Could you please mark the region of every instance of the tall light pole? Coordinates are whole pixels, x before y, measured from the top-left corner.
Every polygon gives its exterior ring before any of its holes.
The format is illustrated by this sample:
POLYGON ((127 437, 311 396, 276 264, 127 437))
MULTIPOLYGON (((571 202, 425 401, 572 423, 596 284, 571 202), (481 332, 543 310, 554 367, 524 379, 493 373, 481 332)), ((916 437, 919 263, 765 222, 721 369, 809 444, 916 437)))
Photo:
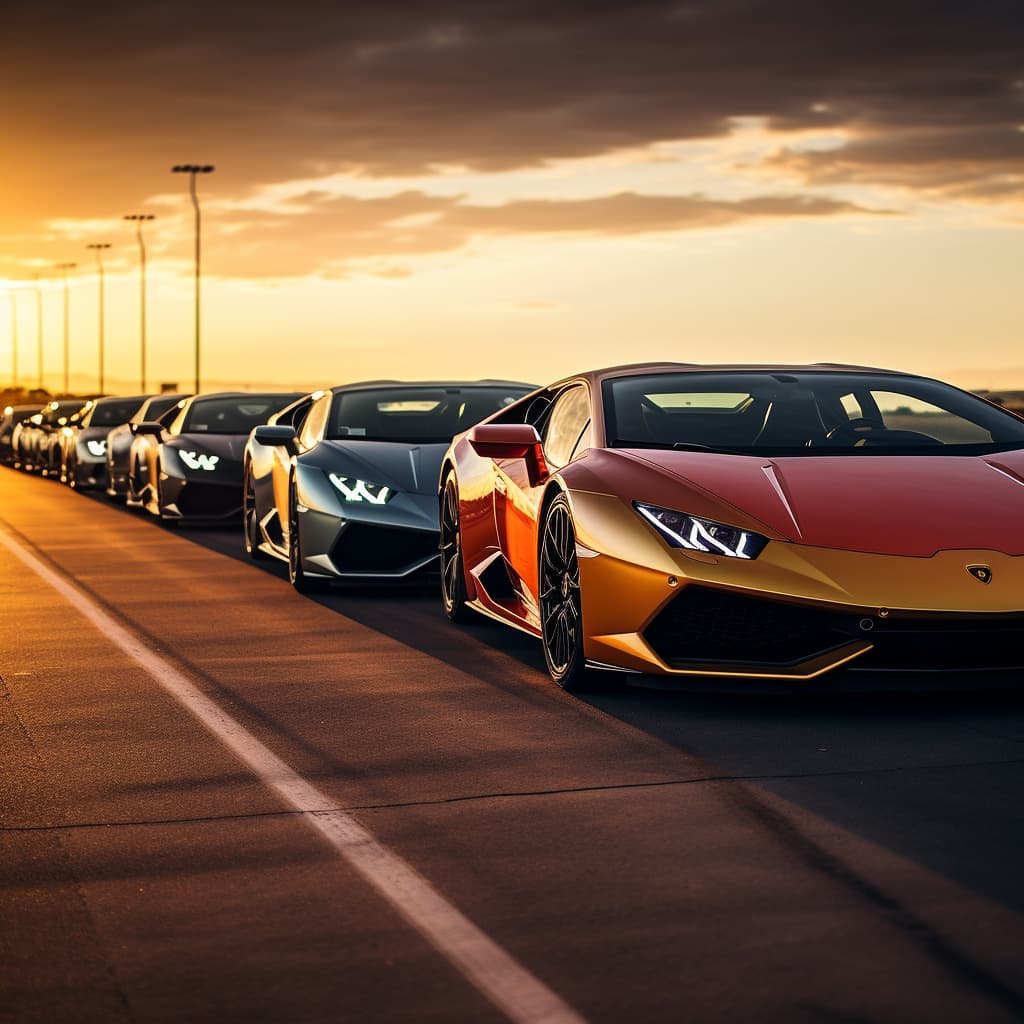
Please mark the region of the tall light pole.
POLYGON ((62 271, 63 277, 63 393, 68 395, 69 389, 69 300, 67 271, 77 267, 77 263, 71 262, 56 264, 56 269, 62 271))
POLYGON ((39 274, 33 274, 35 283, 33 289, 35 293, 36 305, 37 337, 37 387, 42 390, 44 382, 43 355, 43 340, 44 336, 43 323, 43 310, 42 293, 39 281, 39 274))
POLYGON ((181 164, 171 167, 171 173, 185 173, 189 175, 189 185, 191 200, 194 208, 195 224, 195 372, 194 393, 200 393, 200 270, 201 260, 200 229, 201 225, 200 212, 196 186, 197 175, 212 173, 215 168, 211 165, 181 164))
POLYGON ((99 359, 99 394, 104 394, 105 376, 104 370, 105 358, 105 333, 104 270, 102 258, 103 251, 111 248, 111 243, 90 243, 85 248, 94 251, 97 259, 99 292, 98 297, 98 337, 99 359))
POLYGON ((10 328, 12 351, 12 387, 17 389, 19 373, 18 356, 18 341, 16 292, 12 289, 7 292, 10 305, 11 317, 10 324, 10 328))
POLYGON ((140 270, 140 361, 141 393, 146 393, 146 250, 142 231, 143 223, 154 220, 154 215, 145 214, 124 215, 124 220, 134 222, 136 229, 136 235, 139 248, 140 270))

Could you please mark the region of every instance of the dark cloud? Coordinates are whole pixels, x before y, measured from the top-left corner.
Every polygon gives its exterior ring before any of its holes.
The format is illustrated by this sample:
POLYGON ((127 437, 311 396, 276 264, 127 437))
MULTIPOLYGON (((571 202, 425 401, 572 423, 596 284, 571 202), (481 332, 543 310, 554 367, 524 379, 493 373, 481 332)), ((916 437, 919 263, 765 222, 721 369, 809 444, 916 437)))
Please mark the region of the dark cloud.
MULTIPOLYGON (((895 152, 909 134, 928 130, 971 158, 983 176, 995 160, 985 140, 1012 132, 1024 117, 1024 9, 1018 0, 895 0, 886 4, 847 0, 686 0, 619 3, 501 2, 497 0, 296 2, 66 2, 5 4, 0 43, 0 132, 7 153, 0 165, 0 220, 12 231, 50 217, 111 217, 136 207, 147 196, 181 187, 167 173, 172 162, 209 161, 219 168, 203 188, 211 194, 239 196, 256 184, 354 166, 376 175, 418 173, 440 163, 483 169, 515 168, 670 139, 710 137, 727 132, 732 117, 759 116, 782 128, 845 125, 895 152)), ((875 166, 862 150, 864 159, 831 164, 831 179, 869 179, 875 166)))
POLYGON ((365 200, 310 193, 294 201, 303 210, 284 213, 238 213, 218 218, 217 235, 209 247, 208 265, 211 272, 231 276, 275 277, 321 273, 344 275, 356 269, 386 276, 402 276, 401 258, 459 250, 479 238, 518 235, 562 235, 614 237, 715 227, 764 219, 886 213, 830 199, 795 196, 764 196, 729 202, 702 196, 665 196, 625 193, 592 199, 515 201, 497 205, 479 205, 457 197, 437 197, 418 192, 408 192, 386 198, 365 200))
POLYGON ((1024 196, 1024 132, 1014 127, 966 128, 959 131, 918 129, 901 133, 881 134, 855 139, 836 149, 809 152, 783 148, 766 162, 768 166, 787 171, 809 184, 822 185, 850 182, 894 185, 956 198, 996 201, 1005 201, 1024 196))

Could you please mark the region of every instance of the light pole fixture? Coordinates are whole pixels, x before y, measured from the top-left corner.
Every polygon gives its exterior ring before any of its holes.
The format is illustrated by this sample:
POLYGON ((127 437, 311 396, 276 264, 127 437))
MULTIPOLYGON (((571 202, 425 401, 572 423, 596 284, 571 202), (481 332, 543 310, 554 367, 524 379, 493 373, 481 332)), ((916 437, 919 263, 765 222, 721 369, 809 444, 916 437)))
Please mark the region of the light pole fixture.
POLYGON ((200 274, 201 258, 200 229, 201 225, 200 210, 196 186, 197 175, 212 173, 215 169, 213 165, 179 164, 171 168, 172 173, 188 174, 190 195, 194 210, 195 225, 195 372, 194 393, 200 393, 200 274))
POLYGON ((69 389, 69 305, 68 280, 67 271, 77 267, 77 263, 71 262, 56 264, 56 269, 62 271, 63 279, 63 393, 68 395, 69 389))
POLYGON ((111 248, 111 243, 90 243, 85 248, 94 251, 97 259, 99 292, 98 297, 98 337, 99 359, 99 395, 104 394, 105 386, 105 379, 104 366, 105 360, 104 273, 102 257, 103 251, 111 248))
POLYGON ((140 270, 140 361, 141 393, 146 394, 146 250, 142 231, 143 223, 154 220, 154 215, 148 214, 131 214, 124 215, 123 219, 135 223, 136 235, 139 248, 140 270))

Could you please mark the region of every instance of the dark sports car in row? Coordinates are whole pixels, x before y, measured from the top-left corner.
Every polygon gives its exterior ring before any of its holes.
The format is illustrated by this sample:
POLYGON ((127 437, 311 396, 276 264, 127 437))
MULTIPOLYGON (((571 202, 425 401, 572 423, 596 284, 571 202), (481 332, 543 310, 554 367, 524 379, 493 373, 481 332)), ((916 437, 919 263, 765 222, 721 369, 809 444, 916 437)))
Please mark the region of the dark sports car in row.
POLYGON ((127 498, 131 450, 136 428, 142 422, 157 420, 180 401, 190 396, 185 394, 172 393, 149 396, 128 420, 110 430, 106 437, 106 494, 113 499, 123 499, 127 498))
POLYGON ((112 429, 126 422, 141 406, 147 396, 105 397, 94 400, 79 420, 71 422, 60 431, 57 437, 54 461, 60 464, 60 480, 73 488, 97 488, 105 485, 106 469, 107 437, 112 429))
POLYGON ((713 366, 647 364, 580 374, 533 393, 459 436, 444 457, 440 480, 442 591, 447 615, 458 621, 472 608, 540 638, 551 677, 568 689, 587 685, 589 667, 674 676, 807 680, 832 674, 939 675, 1024 680, 1024 420, 969 393, 931 379, 877 369, 833 366, 713 366))
POLYGON ((288 562, 291 582, 300 592, 332 580, 402 579, 436 567, 438 558, 437 480, 443 454, 455 434, 528 394, 534 386, 516 382, 483 380, 474 382, 371 382, 344 386, 307 395, 275 417, 271 424, 255 428, 244 454, 245 547, 253 558, 274 557, 288 562))
POLYGON ((132 504, 140 504, 163 521, 223 521, 242 514, 242 454, 250 431, 300 396, 296 393, 233 393, 200 394, 177 402, 161 419, 136 424, 127 489, 132 504))
POLYGON ((60 456, 61 431, 65 428, 74 428, 91 406, 91 401, 77 398, 49 402, 41 411, 24 419, 14 427, 11 438, 13 466, 31 472, 38 472, 45 476, 59 476, 61 463, 60 456))
POLYGON ((12 465, 15 461, 12 444, 12 436, 17 426, 34 415, 42 412, 43 406, 35 405, 6 406, 0 419, 0 464, 12 465))

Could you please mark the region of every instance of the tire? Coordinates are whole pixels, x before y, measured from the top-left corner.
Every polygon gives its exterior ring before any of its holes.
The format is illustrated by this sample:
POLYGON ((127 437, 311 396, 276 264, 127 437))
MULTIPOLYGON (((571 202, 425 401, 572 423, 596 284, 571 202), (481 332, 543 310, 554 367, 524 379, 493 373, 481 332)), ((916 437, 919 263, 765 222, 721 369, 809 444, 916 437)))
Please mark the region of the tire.
POLYGON ((308 594, 316 592, 322 589, 322 583, 308 576, 302 569, 301 535, 298 520, 298 503, 294 479, 289 488, 288 570, 290 583, 299 594, 308 594))
POLYGON ((170 525, 175 525, 181 522, 180 518, 166 514, 164 511, 164 505, 161 484, 160 485, 161 468, 161 464, 157 461, 156 470, 156 483, 154 489, 157 512, 157 516, 161 524, 170 525))
POLYGON ((254 484, 251 473, 250 468, 246 467, 244 478, 243 495, 243 531, 245 551, 255 561, 265 561, 268 557, 265 552, 260 549, 261 538, 255 505, 255 499, 254 484))
POLYGON ((544 518, 539 556, 539 604, 542 628, 542 641, 547 668, 552 679, 566 691, 576 692, 588 689, 593 683, 585 665, 579 569, 576 551, 575 533, 569 501, 561 494, 550 505, 544 518))
POLYGON ((465 581, 462 554, 458 489, 454 474, 450 474, 446 479, 440 502, 439 524, 440 528, 441 592, 444 609, 449 620, 453 622, 464 622, 470 618, 465 581))
POLYGON ((78 489, 79 483, 77 475, 77 466, 73 460, 68 459, 63 470, 63 476, 68 487, 74 490, 78 489))

